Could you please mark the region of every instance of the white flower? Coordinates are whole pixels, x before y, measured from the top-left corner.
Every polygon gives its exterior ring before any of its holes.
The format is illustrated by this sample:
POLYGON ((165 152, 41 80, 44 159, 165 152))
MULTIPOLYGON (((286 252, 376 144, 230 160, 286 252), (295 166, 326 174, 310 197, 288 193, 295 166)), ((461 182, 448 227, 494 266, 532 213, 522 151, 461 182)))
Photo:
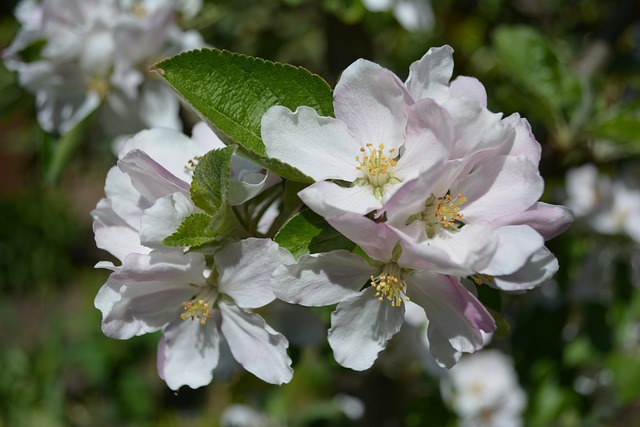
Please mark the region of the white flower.
POLYGON ((23 27, 11 45, 3 54, 7 68, 18 71, 19 83, 36 95, 39 123, 46 131, 66 133, 99 107, 105 130, 112 135, 133 133, 144 127, 162 126, 180 130, 181 124, 178 116, 179 104, 177 98, 166 85, 150 76, 148 67, 164 57, 189 49, 205 45, 196 32, 183 32, 174 23, 174 6, 171 1, 153 2, 106 0, 44 0, 40 2, 26 0, 15 12, 23 27), (37 41, 45 42, 38 59, 30 63, 20 55, 23 50, 37 41))
POLYGON ((372 12, 385 11, 392 10, 399 23, 408 31, 427 31, 434 27, 435 19, 430 0, 363 0, 365 7, 372 12))
POLYGON ((466 355, 462 357, 458 364, 449 370, 448 374, 441 383, 441 387, 443 396, 460 418, 461 426, 468 427, 516 427, 522 425, 522 413, 526 406, 526 395, 523 389, 519 386, 517 376, 510 358, 497 350, 484 350, 471 355, 466 355))
POLYGON ((600 174, 594 165, 588 164, 567 171, 566 188, 568 197, 567 204, 573 209, 577 216, 585 217, 593 229, 599 233, 608 235, 625 234, 635 241, 640 243, 640 188, 637 183, 623 174, 613 179, 600 174))
MULTIPOLYGON (((279 384, 290 380, 292 373, 286 350, 288 343, 286 338, 269 327, 261 317, 249 310, 269 304, 275 297, 270 287, 270 278, 277 262, 277 244, 265 239, 248 239, 225 246, 209 258, 200 253, 184 251, 183 247, 165 247, 162 241, 175 231, 184 218, 197 210, 190 198, 190 185, 195 165, 204 154, 223 145, 203 123, 194 128, 192 139, 171 129, 154 129, 140 132, 124 144, 117 165, 109 171, 105 188, 106 198, 101 200, 93 213, 95 238, 98 247, 107 250, 122 263, 118 267, 110 262, 100 262, 97 266, 114 271, 96 296, 95 305, 103 314, 102 330, 110 337, 126 339, 136 335, 162 330, 163 335, 158 352, 158 369, 160 375, 173 390, 185 385, 195 388, 208 384, 215 374, 225 376, 229 357, 263 380, 279 384)), ((255 195, 275 181, 239 157, 232 160, 232 181, 237 183, 230 190, 229 198, 239 203, 255 195)))
POLYGON ((358 255, 341 250, 325 253, 303 255, 296 261, 288 252, 281 250, 283 265, 277 268, 274 274, 272 285, 277 297, 287 302, 309 306, 321 306, 338 304, 332 315, 328 339, 337 363, 355 370, 369 369, 387 343, 400 329, 404 321, 405 303, 409 299, 423 308, 429 321, 428 334, 432 353, 441 366, 452 366, 457 361, 456 352, 474 352, 484 345, 482 331, 489 333, 495 329, 495 322, 477 298, 462 285, 458 278, 412 268, 405 263, 403 254, 398 253, 398 238, 385 223, 372 224, 361 229, 362 238, 356 241, 373 260, 372 265, 358 255))
POLYGON ((262 136, 267 154, 292 165, 318 182, 300 193, 300 197, 307 203, 313 203, 312 208, 323 215, 335 212, 353 212, 365 214, 379 208, 399 187, 402 182, 415 176, 422 170, 444 159, 449 154, 432 135, 406 133, 408 121, 403 92, 396 82, 397 78, 389 71, 367 60, 358 60, 344 71, 334 91, 334 107, 336 118, 322 117, 309 107, 299 107, 294 113, 282 106, 271 107, 262 118, 262 136), (321 196, 317 202, 305 199, 305 195, 309 191, 321 196), (346 186, 328 180, 347 182, 346 186), (422 155, 428 151, 429 157, 422 155))

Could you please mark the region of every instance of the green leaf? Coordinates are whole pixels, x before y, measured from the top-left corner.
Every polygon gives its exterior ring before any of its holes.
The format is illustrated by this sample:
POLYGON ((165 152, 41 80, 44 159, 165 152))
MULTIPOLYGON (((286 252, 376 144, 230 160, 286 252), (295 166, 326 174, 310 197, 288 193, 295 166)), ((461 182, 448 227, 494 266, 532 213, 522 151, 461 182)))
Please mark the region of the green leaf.
POLYGON ((502 26, 495 31, 493 39, 497 55, 514 79, 525 86, 528 91, 555 110, 576 105, 580 94, 579 80, 559 60, 552 48, 551 42, 544 37, 540 32, 530 26, 502 26))
POLYGON ((203 245, 213 240, 215 236, 208 234, 207 229, 212 221, 212 217, 205 213, 195 213, 188 216, 180 225, 177 231, 163 240, 163 244, 170 246, 186 246, 190 247, 203 245))
POLYGON ((217 215, 219 211, 226 209, 228 202, 228 195, 230 183, 231 158, 237 147, 233 145, 222 149, 213 150, 204 155, 199 161, 194 172, 193 179, 191 186, 191 198, 195 205, 204 211, 212 215, 217 215))
POLYGON ((617 109, 612 111, 608 111, 603 117, 598 117, 592 124, 589 130, 594 134, 599 137, 623 144, 633 144, 640 150, 640 107, 636 106, 636 108, 624 109, 617 109))
POLYGON ((274 239, 280 246, 288 250, 297 258, 305 254, 327 252, 338 249, 353 250, 356 245, 328 224, 322 217, 307 209, 295 215, 283 226, 274 239))
POLYGON ((261 118, 268 109, 275 105, 282 105, 292 110, 303 105, 313 107, 321 116, 333 116, 333 91, 322 78, 301 68, 217 49, 204 49, 186 52, 167 59, 155 66, 159 74, 204 120, 208 121, 218 136, 227 144, 238 144, 243 155, 288 179, 303 182, 313 182, 310 178, 291 166, 267 157, 261 137, 261 118))

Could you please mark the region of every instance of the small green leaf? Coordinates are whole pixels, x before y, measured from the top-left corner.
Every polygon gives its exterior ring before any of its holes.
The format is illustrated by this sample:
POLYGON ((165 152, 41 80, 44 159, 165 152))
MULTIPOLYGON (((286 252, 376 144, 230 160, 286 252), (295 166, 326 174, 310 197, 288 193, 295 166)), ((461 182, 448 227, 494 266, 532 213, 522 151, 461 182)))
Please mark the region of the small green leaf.
POLYGON ((322 78, 301 68, 217 49, 203 49, 186 52, 167 59, 155 66, 159 74, 204 120, 208 121, 218 136, 227 144, 238 144, 243 155, 288 179, 304 182, 313 182, 310 178, 291 166, 267 157, 261 137, 261 119, 265 112, 274 105, 282 105, 292 110, 303 105, 310 106, 323 116, 333 116, 333 96, 331 88, 322 78))
POLYGON ((550 41, 545 38, 538 30, 528 26, 502 26, 494 32, 494 44, 497 55, 514 79, 524 85, 527 91, 535 95, 539 101, 547 103, 556 110, 566 107, 575 106, 579 97, 580 91, 579 81, 564 64, 560 62, 553 49, 550 41))
POLYGON ((215 236, 208 234, 207 229, 212 221, 212 217, 205 213, 195 213, 188 216, 180 225, 177 231, 163 240, 164 245, 175 246, 190 247, 203 245, 213 240, 215 236))
POLYGON ((230 146, 225 148, 210 151, 199 160, 195 170, 191 187, 191 197, 195 205, 206 212, 215 216, 220 211, 227 208, 228 202, 228 196, 230 181, 231 158, 236 149, 236 146, 230 146))
POLYGON ((338 249, 353 250, 356 245, 328 224, 322 217, 307 209, 292 217, 280 230, 274 239, 280 246, 290 251, 296 259, 305 254, 327 252, 338 249))

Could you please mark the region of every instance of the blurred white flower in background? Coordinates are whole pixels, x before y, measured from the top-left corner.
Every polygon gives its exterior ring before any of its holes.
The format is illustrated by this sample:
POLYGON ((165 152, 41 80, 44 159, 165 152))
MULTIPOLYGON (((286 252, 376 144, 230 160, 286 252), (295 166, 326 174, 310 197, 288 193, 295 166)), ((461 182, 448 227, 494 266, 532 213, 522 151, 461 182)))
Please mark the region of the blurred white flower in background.
POLYGON ((516 371, 510 358, 498 350, 492 349, 463 356, 456 366, 450 369, 441 383, 441 390, 444 400, 448 402, 459 418, 461 427, 516 427, 522 425, 522 414, 526 406, 527 397, 524 391, 519 385, 516 371))
POLYGON ((567 204, 574 212, 577 217, 585 217, 588 223, 596 232, 607 235, 625 234, 636 242, 640 243, 640 187, 626 174, 621 174, 612 179, 605 175, 600 174, 595 165, 588 164, 569 170, 566 177, 567 204))
POLYGON ((398 21, 407 31, 427 31, 433 28, 435 21, 435 17, 430 0, 363 0, 363 4, 369 11, 374 12, 387 11, 391 10, 398 21))
POLYGON ((23 0, 16 9, 16 17, 22 27, 10 46, 2 54, 6 67, 17 72, 19 83, 36 96, 37 120, 45 131, 65 134, 99 108, 102 127, 107 135, 131 134, 145 128, 159 126, 180 130, 182 126, 178 115, 180 106, 178 100, 169 87, 154 77, 149 71, 149 67, 164 58, 183 51, 205 46, 199 32, 181 30, 176 23, 176 8, 180 6, 186 15, 197 12, 198 2, 188 1, 174 2, 170 0, 145 1, 129 0, 23 0))

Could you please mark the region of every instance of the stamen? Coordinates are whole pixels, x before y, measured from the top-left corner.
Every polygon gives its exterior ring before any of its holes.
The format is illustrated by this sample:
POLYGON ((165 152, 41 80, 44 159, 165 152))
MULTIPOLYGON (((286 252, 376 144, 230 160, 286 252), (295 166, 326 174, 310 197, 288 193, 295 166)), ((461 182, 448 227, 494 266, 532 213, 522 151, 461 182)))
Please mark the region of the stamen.
POLYGON ((192 159, 190 159, 185 167, 186 170, 191 172, 195 171, 195 169, 197 166, 199 162, 203 157, 204 156, 197 156, 192 159))
POLYGON ((379 188, 390 182, 393 178, 391 174, 391 169, 395 167, 397 162, 394 160, 393 155, 396 149, 392 148, 385 153, 385 147, 382 143, 375 147, 371 143, 367 143, 365 147, 361 147, 359 150, 362 155, 357 155, 355 159, 357 163, 356 170, 363 171, 369 184, 375 188, 379 188))
POLYGON ((375 297, 377 297, 379 301, 383 301, 386 297, 391 303, 392 307, 399 307, 402 303, 402 301, 410 301, 409 297, 405 293, 406 284, 401 277, 401 268, 394 263, 387 264, 380 275, 375 277, 373 276, 370 277, 372 287, 376 289, 375 297))
POLYGON ((194 301, 188 302, 184 302, 182 306, 185 312, 181 314, 181 318, 184 320, 191 318, 191 320, 195 320, 195 318, 198 318, 201 325, 205 325, 207 319, 211 318, 213 313, 209 303, 202 299, 200 299, 196 302, 194 301))
POLYGON ((469 277, 475 284, 479 286, 483 284, 489 284, 493 282, 493 277, 489 275, 483 274, 481 274, 477 273, 479 274, 474 274, 469 276, 469 277))
POLYGON ((456 231, 460 225, 459 221, 465 216, 460 211, 460 206, 468 200, 459 192, 454 199, 450 194, 437 198, 432 194, 425 202, 423 211, 410 216, 406 221, 406 225, 410 225, 414 221, 418 220, 424 223, 426 233, 428 238, 433 238, 438 228, 441 228, 450 231, 456 231))

